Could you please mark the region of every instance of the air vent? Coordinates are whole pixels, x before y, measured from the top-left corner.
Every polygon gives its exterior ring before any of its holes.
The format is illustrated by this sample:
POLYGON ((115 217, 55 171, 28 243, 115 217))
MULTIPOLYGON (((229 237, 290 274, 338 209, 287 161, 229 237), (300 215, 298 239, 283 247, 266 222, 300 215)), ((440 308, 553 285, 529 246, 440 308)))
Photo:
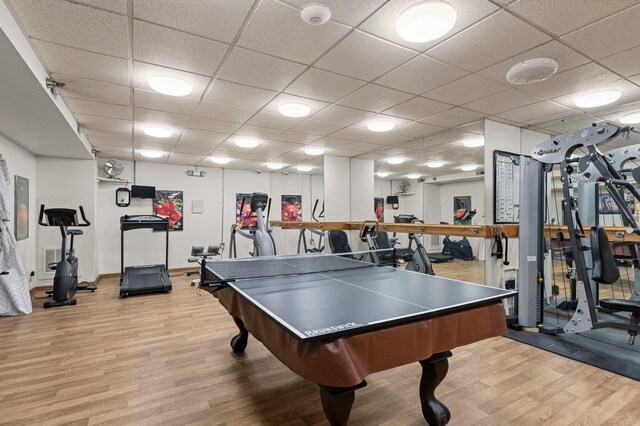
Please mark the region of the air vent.
POLYGON ((431 239, 430 243, 432 247, 434 246, 438 246, 440 245, 439 236, 437 235, 431 235, 431 239))
POLYGON ((41 277, 52 277, 55 275, 55 271, 50 270, 48 266, 51 263, 56 263, 60 261, 61 257, 61 248, 43 248, 43 263, 41 266, 41 277))

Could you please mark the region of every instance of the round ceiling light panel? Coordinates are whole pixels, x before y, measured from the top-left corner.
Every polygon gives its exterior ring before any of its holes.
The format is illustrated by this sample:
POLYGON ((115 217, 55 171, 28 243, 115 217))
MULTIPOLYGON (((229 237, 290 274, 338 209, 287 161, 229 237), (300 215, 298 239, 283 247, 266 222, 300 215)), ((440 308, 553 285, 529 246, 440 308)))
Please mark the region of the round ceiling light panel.
POLYGON ((457 19, 457 12, 450 4, 439 1, 425 2, 410 7, 401 14, 396 22, 396 33, 403 39, 410 42, 421 43, 438 39, 451 31, 455 24, 457 19))

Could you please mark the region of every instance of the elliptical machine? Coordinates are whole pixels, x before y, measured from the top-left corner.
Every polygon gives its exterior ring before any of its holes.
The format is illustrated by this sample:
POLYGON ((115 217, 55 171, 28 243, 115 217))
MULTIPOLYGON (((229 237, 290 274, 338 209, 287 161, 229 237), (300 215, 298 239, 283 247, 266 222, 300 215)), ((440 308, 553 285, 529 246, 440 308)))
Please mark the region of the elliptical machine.
POLYGON ((256 214, 256 227, 250 226, 242 216, 246 199, 242 199, 240 210, 235 213, 240 215, 242 222, 249 227, 249 233, 243 230, 234 223, 231 228, 231 234, 229 252, 229 258, 237 258, 236 237, 236 233, 253 241, 253 250, 250 255, 256 257, 261 256, 276 255, 275 243, 271 234, 271 230, 268 227, 268 220, 270 209, 271 200, 267 193, 253 193, 250 202, 250 208, 251 212, 256 214), (266 224, 263 214, 265 207, 267 210, 267 219, 266 224))
POLYGON ((44 302, 44 308, 76 305, 77 300, 73 298, 76 292, 80 290, 95 292, 96 286, 78 285, 78 259, 75 255, 74 241, 74 237, 83 234, 83 231, 79 229, 68 229, 68 227, 88 227, 90 224, 86 217, 82 206, 78 206, 83 223, 79 222, 77 216, 77 211, 73 209, 59 208, 45 209, 45 205, 41 204, 38 223, 42 226, 56 226, 60 228, 62 239, 61 248, 61 260, 56 263, 49 263, 48 268, 55 271, 52 291, 48 291, 47 294, 53 297, 53 302, 44 302), (70 236, 70 242, 69 247, 67 250, 67 236, 70 236), (46 214, 46 222, 44 219, 46 214))

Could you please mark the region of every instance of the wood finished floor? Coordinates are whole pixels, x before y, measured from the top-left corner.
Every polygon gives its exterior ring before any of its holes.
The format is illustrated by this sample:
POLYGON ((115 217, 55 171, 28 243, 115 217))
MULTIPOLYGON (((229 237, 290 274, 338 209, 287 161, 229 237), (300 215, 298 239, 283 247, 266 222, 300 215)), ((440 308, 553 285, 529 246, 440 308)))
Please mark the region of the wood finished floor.
MULTIPOLYGON (((326 425, 315 385, 300 378, 285 367, 252 337, 244 358, 231 355, 229 341, 236 331, 233 321, 213 297, 206 293, 198 295, 185 276, 174 277, 174 291, 167 295, 161 294, 118 299, 117 281, 112 279, 101 282, 97 293, 79 294, 77 306, 47 310, 42 309, 43 299, 35 299, 33 315, 15 318, 0 318, 0 424, 13 425, 87 424, 186 425, 326 425)), ((640 424, 640 383, 504 338, 495 338, 454 350, 450 372, 436 394, 452 409, 452 425, 508 425, 541 424, 629 425, 640 424)), ((423 425, 418 396, 420 366, 416 363, 369 376, 367 387, 357 391, 350 425, 423 425)), ((441 275, 473 275, 478 264, 459 261, 440 268, 441 275)))

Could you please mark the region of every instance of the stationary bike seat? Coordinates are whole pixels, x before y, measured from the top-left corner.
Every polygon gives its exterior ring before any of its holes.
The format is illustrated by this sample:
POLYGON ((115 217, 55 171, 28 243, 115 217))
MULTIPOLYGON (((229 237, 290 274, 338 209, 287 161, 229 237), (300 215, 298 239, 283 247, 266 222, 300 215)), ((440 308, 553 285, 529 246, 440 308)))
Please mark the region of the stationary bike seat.
POLYGON ((52 262, 47 265, 50 270, 56 270, 57 266, 57 262, 52 262))
POLYGON ((75 235, 73 236, 79 235, 83 235, 83 231, 79 229, 69 229, 71 230, 67 230, 67 234, 70 235, 75 235))

